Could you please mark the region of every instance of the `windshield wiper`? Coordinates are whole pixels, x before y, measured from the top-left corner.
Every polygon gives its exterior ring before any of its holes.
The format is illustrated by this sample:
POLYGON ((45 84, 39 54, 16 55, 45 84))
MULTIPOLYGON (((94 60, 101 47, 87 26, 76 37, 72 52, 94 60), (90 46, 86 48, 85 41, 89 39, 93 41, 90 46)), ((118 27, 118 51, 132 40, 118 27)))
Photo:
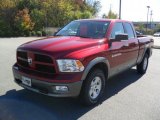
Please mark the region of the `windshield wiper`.
POLYGON ((87 38, 91 38, 93 37, 85 36, 79 36, 77 37, 87 38))
POLYGON ((73 35, 53 35, 56 36, 75 36, 83 38, 91 38, 93 37, 85 36, 73 35))
POLYGON ((75 35, 53 35, 56 36, 77 36, 75 35))
POLYGON ((61 35, 53 35, 56 36, 63 36, 61 35))

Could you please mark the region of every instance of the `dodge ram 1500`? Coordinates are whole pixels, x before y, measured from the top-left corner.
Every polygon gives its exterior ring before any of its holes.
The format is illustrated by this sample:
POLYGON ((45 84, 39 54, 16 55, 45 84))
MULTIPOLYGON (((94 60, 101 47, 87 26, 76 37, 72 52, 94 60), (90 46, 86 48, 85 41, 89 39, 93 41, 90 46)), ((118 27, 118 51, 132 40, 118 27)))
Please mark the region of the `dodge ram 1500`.
POLYGON ((149 57, 151 56, 152 52, 153 39, 149 37, 137 37, 132 23, 128 21, 121 20, 107 19, 86 19, 84 20, 76 20, 71 22, 58 31, 54 36, 32 41, 22 45, 17 48, 17 62, 13 65, 13 69, 14 79, 16 83, 23 87, 32 91, 40 93, 45 95, 57 97, 75 97, 79 96, 80 98, 85 104, 90 105, 97 103, 103 95, 106 82, 104 82, 113 76, 134 66, 136 66, 138 73, 143 74, 147 71, 149 57))

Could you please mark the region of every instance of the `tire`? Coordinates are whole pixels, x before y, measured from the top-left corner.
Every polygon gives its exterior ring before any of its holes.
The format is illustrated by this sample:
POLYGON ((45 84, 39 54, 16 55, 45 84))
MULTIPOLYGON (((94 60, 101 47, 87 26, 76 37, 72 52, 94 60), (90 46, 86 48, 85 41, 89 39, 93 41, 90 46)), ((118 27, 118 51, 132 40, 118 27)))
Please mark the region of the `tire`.
POLYGON ((143 58, 143 59, 140 64, 137 65, 137 72, 140 74, 145 74, 148 67, 149 55, 147 54, 145 54, 143 58))
POLYGON ((105 85, 105 77, 103 71, 99 69, 95 69, 91 71, 88 75, 84 82, 80 95, 80 99, 81 103, 83 103, 85 105, 90 106, 88 105, 93 105, 97 103, 98 103, 102 96, 104 91, 105 85))

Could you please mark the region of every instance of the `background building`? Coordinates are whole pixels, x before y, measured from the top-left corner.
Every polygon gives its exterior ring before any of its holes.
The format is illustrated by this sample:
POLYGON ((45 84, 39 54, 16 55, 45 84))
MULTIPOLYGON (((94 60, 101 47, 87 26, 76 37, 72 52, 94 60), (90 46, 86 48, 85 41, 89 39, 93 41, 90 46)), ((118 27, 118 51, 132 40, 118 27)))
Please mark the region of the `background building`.
POLYGON ((147 22, 149 23, 145 22, 133 22, 134 26, 137 27, 141 25, 142 25, 150 29, 156 29, 159 24, 160 26, 160 22, 147 22))

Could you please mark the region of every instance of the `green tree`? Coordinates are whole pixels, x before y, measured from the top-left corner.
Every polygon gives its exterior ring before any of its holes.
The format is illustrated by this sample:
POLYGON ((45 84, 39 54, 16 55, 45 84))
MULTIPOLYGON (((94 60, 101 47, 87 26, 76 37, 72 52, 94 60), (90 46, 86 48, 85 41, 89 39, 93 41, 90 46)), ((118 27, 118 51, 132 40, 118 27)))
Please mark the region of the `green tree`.
POLYGON ((113 10, 110 10, 108 14, 109 15, 104 14, 103 13, 102 18, 115 19, 119 18, 117 17, 119 16, 115 13, 111 11, 113 10))
POLYGON ((73 10, 73 6, 66 0, 60 0, 58 3, 58 15, 57 13, 58 17, 59 20, 57 22, 59 23, 56 25, 60 26, 63 25, 68 22, 71 21, 72 17, 72 12, 71 11, 73 10))
POLYGON ((33 22, 35 23, 34 28, 35 31, 41 30, 45 25, 45 12, 41 11, 43 10, 34 9, 30 12, 30 16, 33 22))
POLYGON ((13 30, 13 19, 16 12, 16 5, 17 1, 15 0, 0 0, 0 4, 1 2, 0 7, 0 37, 11 36, 12 36, 14 31, 13 30))
POLYGON ((143 33, 146 31, 146 26, 145 28, 144 24, 139 24, 138 26, 139 30, 137 30, 143 33))
POLYGON ((96 16, 98 12, 99 12, 101 8, 101 4, 99 0, 87 0, 87 2, 85 1, 83 5, 85 8, 85 10, 87 10, 91 12, 92 16, 96 16))
POLYGON ((81 16, 81 18, 87 19, 85 18, 91 18, 92 16, 91 12, 89 11, 84 11, 81 16))
POLYGON ((156 32, 160 32, 160 24, 158 24, 155 29, 156 32))

